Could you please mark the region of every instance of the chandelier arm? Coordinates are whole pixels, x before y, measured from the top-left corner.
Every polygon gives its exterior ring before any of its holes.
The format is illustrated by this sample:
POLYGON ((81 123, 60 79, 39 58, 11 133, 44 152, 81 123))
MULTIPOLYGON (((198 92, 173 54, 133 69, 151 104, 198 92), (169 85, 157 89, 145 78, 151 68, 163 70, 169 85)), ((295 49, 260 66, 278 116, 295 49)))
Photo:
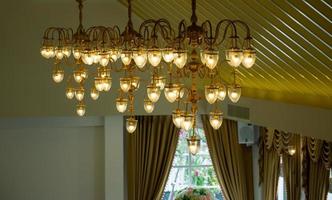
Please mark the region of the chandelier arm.
MULTIPOLYGON (((167 27, 171 33, 172 29, 172 28, 169 22, 165 19, 161 18, 162 19, 158 19, 155 23, 153 31, 153 36, 156 36, 158 28, 157 30, 158 26, 161 30, 163 26, 164 27, 167 27), (162 25, 164 22, 165 26, 162 25)), ((162 31, 161 32, 162 36, 165 40, 165 38, 162 31)))
POLYGON ((179 23, 178 28, 178 38, 183 38, 183 40, 181 41, 183 41, 185 37, 181 37, 183 33, 185 36, 187 31, 185 20, 183 20, 179 23))
POLYGON ((217 42, 219 37, 220 37, 219 32, 220 34, 220 29, 222 25, 222 24, 227 23, 225 28, 224 31, 222 38, 217 44, 218 46, 223 43, 226 38, 226 37, 229 27, 231 27, 231 37, 237 37, 236 29, 235 25, 232 20, 227 19, 223 19, 225 20, 221 20, 217 25, 216 28, 215 35, 213 43, 215 43, 217 42))
POLYGON ((244 39, 251 39, 250 29, 248 25, 244 22, 240 20, 235 20, 232 22, 236 25, 237 24, 241 24, 244 28, 245 26, 246 32, 246 38, 244 39))
POLYGON ((145 27, 155 23, 157 21, 153 19, 147 19, 149 20, 145 20, 140 26, 139 31, 139 33, 141 36, 143 32, 142 32, 145 27))

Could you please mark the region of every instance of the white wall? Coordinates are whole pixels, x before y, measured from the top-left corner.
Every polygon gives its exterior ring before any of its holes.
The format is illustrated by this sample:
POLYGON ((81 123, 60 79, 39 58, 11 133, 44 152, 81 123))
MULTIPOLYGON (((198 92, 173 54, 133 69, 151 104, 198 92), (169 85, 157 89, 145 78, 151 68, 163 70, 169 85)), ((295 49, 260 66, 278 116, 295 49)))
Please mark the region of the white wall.
POLYGON ((0 120, 0 199, 9 200, 104 200, 104 132, 103 126, 93 126, 79 125, 74 122, 71 126, 70 121, 58 119, 10 120, 0 120), (58 123, 62 121, 67 121, 67 123, 58 123))

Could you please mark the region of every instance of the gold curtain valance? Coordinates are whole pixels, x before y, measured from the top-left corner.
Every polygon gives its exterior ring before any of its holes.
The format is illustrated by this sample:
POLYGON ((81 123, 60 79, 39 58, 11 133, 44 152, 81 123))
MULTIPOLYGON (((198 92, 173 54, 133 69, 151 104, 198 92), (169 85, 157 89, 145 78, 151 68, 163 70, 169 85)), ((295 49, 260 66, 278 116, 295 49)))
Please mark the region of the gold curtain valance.
POLYGON ((314 162, 317 162, 321 160, 325 167, 328 169, 332 167, 332 143, 322 140, 313 138, 305 137, 303 139, 303 147, 302 149, 304 156, 305 154, 303 162, 306 162, 306 159, 309 158, 314 162))

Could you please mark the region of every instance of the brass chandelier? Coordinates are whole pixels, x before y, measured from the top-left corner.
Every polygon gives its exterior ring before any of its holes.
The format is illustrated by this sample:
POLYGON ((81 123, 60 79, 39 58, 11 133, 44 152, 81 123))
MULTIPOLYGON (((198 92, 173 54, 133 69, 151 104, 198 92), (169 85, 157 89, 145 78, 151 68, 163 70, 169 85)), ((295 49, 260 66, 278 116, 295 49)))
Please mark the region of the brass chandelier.
POLYGON ((172 112, 173 121, 176 127, 181 128, 187 131, 192 130, 192 134, 188 139, 188 144, 194 144, 199 146, 199 138, 195 132, 196 122, 196 116, 198 112, 198 102, 205 97, 207 102, 214 105, 214 109, 209 114, 210 124, 215 129, 219 129, 222 124, 223 114, 218 108, 218 103, 223 101, 227 95, 232 102, 237 103, 241 95, 241 86, 236 80, 237 71, 241 64, 246 68, 251 68, 255 62, 256 54, 251 44, 252 40, 249 28, 247 24, 239 20, 222 19, 213 31, 212 24, 208 19, 199 26, 196 14, 196 0, 192 0, 192 10, 191 23, 189 27, 183 19, 179 24, 177 30, 173 29, 166 19, 146 20, 135 31, 131 17, 131 1, 128 0, 128 22, 122 33, 118 26, 109 27, 95 26, 85 29, 82 22, 83 0, 76 0, 79 6, 79 25, 76 32, 69 28, 49 27, 44 33, 41 55, 47 59, 54 59, 54 66, 52 76, 54 82, 59 83, 64 80, 64 65, 72 66, 73 70, 67 79, 66 98, 78 100, 76 111, 79 116, 85 115, 86 107, 84 101, 87 91, 86 85, 89 76, 93 76, 93 83, 90 93, 92 99, 97 101, 100 93, 110 91, 112 84, 111 73, 121 73, 119 95, 115 102, 117 110, 123 114, 127 109, 130 115, 126 120, 127 132, 132 133, 136 130, 137 122, 134 116, 134 107, 135 93, 140 87, 142 81, 136 72, 151 72, 151 78, 146 86, 147 90, 144 108, 147 113, 153 112, 156 103, 159 99, 163 89, 166 99, 171 103, 177 103, 177 109, 172 112), (220 58, 223 54, 227 62, 233 69, 233 83, 226 85, 220 76, 220 58), (198 79, 209 80, 209 84, 203 87, 205 95, 199 95, 198 79), (237 30, 240 25, 246 30, 246 37, 240 38, 237 30), (115 64, 119 59, 122 63, 119 68, 115 64), (92 71, 96 68, 96 72, 88 74, 88 69, 92 71), (185 84, 185 80, 189 80, 190 84, 185 84))

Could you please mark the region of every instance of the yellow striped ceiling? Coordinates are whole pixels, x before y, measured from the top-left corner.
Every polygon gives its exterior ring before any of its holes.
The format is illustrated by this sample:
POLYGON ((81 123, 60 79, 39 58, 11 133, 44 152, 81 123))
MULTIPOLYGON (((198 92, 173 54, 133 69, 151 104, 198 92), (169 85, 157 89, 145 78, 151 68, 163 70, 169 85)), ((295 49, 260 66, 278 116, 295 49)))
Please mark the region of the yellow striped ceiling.
MULTIPOLYGON (((254 46, 257 52, 257 61, 253 68, 248 70, 240 68, 239 78, 243 88, 243 96, 301 104, 332 108, 332 39, 331 35, 332 29, 332 1, 314 0, 273 1, 263 0, 259 1, 249 0, 197 0, 197 14, 200 22, 208 19, 215 24, 220 20, 226 18, 243 20, 250 26, 254 40, 254 46)), ((186 19, 188 25, 191 14, 191 0, 133 0, 133 12, 143 19, 167 18, 175 28, 182 19, 186 19)), ((222 75, 226 82, 230 81, 230 67, 222 63, 223 70, 222 75)), ((240 34, 245 33, 242 28, 240 34)), ((126 5, 125 1, 120 1, 126 5)))

